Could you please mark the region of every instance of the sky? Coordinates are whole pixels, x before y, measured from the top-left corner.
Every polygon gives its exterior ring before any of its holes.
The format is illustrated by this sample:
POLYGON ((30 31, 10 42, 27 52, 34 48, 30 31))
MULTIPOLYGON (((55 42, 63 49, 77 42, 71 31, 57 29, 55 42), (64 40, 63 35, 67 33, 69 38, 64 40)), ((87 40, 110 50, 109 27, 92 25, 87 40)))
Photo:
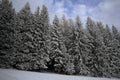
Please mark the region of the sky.
POLYGON ((17 12, 27 3, 25 2, 29 2, 31 7, 32 12, 35 12, 36 11, 36 7, 40 6, 41 9, 43 4, 47 6, 48 8, 50 20, 52 21, 54 17, 54 15, 56 15, 60 18, 61 18, 63 14, 69 19, 70 18, 74 20, 77 15, 81 17, 82 23, 85 23, 88 16, 90 16, 93 20, 98 21, 100 21, 111 26, 114 24, 114 25, 120 29, 120 0, 12 0, 13 4, 13 6, 16 10, 17 12))

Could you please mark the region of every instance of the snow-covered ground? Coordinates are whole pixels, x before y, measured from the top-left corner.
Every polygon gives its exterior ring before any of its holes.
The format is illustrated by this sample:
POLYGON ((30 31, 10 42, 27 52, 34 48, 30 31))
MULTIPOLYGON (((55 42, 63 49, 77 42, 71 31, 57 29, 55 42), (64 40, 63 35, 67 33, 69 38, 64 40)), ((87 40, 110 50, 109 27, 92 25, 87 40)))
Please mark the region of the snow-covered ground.
POLYGON ((90 77, 76 76, 63 75, 50 73, 44 73, 32 72, 24 71, 12 70, 4 69, 0 69, 0 80, 120 80, 120 79, 116 79, 102 78, 96 78, 90 77))

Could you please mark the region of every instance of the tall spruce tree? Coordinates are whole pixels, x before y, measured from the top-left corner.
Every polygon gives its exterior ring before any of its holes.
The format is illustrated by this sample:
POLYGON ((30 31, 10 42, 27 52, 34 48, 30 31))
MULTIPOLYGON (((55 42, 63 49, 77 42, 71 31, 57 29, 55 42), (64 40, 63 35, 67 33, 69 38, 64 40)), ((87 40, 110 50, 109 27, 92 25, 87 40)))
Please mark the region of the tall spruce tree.
POLYGON ((63 37, 61 33, 61 27, 59 21, 59 20, 56 15, 53 21, 53 27, 51 35, 51 47, 50 51, 51 49, 50 57, 52 64, 51 62, 51 66, 53 66, 54 70, 58 72, 62 72, 63 66, 63 62, 64 56, 66 52, 66 50, 65 46, 63 42, 63 37))
POLYGON ((89 70, 87 66, 85 64, 85 59, 87 51, 87 47, 86 43, 85 39, 86 41, 85 37, 85 33, 84 35, 82 24, 78 15, 76 18, 75 28, 74 33, 75 38, 74 43, 75 46, 73 48, 74 52, 73 50, 74 56, 74 60, 75 70, 76 74, 87 75, 89 74, 89 70))
POLYGON ((91 46, 91 50, 89 54, 89 61, 88 59, 89 63, 86 65, 89 66, 91 73, 93 76, 99 76, 98 65, 97 64, 98 58, 97 60, 98 56, 97 58, 96 48, 98 44, 96 40, 98 35, 96 34, 97 32, 96 25, 94 21, 89 17, 88 16, 86 25, 88 33, 87 36, 89 40, 89 45, 91 45, 90 48, 91 46))
POLYGON ((47 69, 47 63, 49 62, 49 58, 50 50, 49 51, 50 47, 50 29, 49 16, 47 8, 44 4, 42 7, 42 9, 40 15, 40 28, 39 26, 40 30, 41 40, 39 42, 41 46, 39 52, 40 50, 40 54, 44 56, 41 57, 41 61, 43 58, 43 62, 45 66, 43 69, 47 69))
POLYGON ((120 43, 120 34, 117 28, 113 25, 112 28, 113 38, 117 39, 120 43))
POLYGON ((88 17, 87 22, 87 29, 89 33, 89 36, 90 44, 92 44, 91 49, 91 54, 90 52, 92 59, 91 59, 92 61, 88 63, 92 63, 88 65, 90 65, 91 72, 95 75, 93 76, 105 76, 109 77, 111 76, 109 71, 110 67, 109 63, 110 61, 110 54, 111 53, 107 52, 111 50, 109 48, 112 36, 110 39, 111 34, 108 26, 106 30, 105 30, 102 24, 98 22, 96 25, 95 22, 91 20, 92 19, 88 17))
POLYGON ((31 54, 32 57, 31 62, 32 66, 33 64, 32 69, 35 70, 47 69, 47 63, 49 60, 48 54, 45 52, 46 48, 45 43, 45 39, 42 29, 44 26, 41 26, 42 22, 41 24, 41 19, 40 14, 41 16, 40 12, 40 8, 38 6, 37 10, 34 15, 34 23, 33 21, 34 25, 34 26, 32 34, 34 38, 32 44, 33 42, 33 44, 35 48, 34 49, 34 53, 31 54))
POLYGON ((3 67, 1 68, 6 68, 11 67, 12 63, 12 56, 14 52, 14 38, 15 40, 14 34, 15 30, 13 29, 15 29, 14 22, 15 12, 12 6, 12 4, 13 3, 9 2, 9 0, 2 0, 0 3, 0 68, 3 67))
POLYGON ((100 71, 99 72, 99 76, 103 76, 106 77, 104 76, 110 77, 108 70, 109 66, 109 59, 107 51, 107 46, 105 44, 104 39, 105 41, 105 37, 106 33, 105 35, 105 29, 101 22, 97 22, 97 31, 96 36, 97 34, 96 41, 97 42, 96 49, 95 49, 98 59, 97 63, 98 61, 97 66, 97 67, 100 71))
MULTIPOLYGON (((65 53, 64 64, 64 68, 63 69, 64 73, 69 74, 74 74, 75 72, 74 59, 74 58, 71 54, 70 50, 73 44, 72 41, 73 37, 73 33, 72 33, 74 29, 75 26, 73 21, 71 20, 73 19, 68 19, 70 20, 66 22, 68 22, 66 26, 67 27, 66 30, 68 32, 64 32, 67 33, 63 36, 64 40, 64 43, 66 47, 67 51, 66 55, 65 53)), ((65 23, 63 24, 62 22, 62 25, 65 25, 65 23)))
POLYGON ((120 77, 119 74, 120 76, 120 71, 119 73, 120 67, 120 53, 119 55, 120 51, 120 44, 118 36, 119 38, 118 34, 119 36, 119 34, 115 26, 112 26, 112 39, 109 47, 110 55, 110 73, 112 77, 120 77))
POLYGON ((70 35, 70 27, 68 23, 68 21, 65 16, 64 14, 62 17, 61 23, 62 31, 62 32, 64 43, 67 49, 69 46, 68 45, 69 43, 68 42, 69 38, 68 38, 70 35))
POLYGON ((31 62, 30 54, 34 52, 34 45, 33 47, 32 42, 34 38, 32 35, 32 30, 33 24, 32 26, 33 20, 32 22, 33 18, 30 8, 29 3, 26 3, 26 4, 17 15, 16 26, 17 27, 16 30, 17 31, 16 34, 17 39, 16 40, 16 47, 15 45, 16 50, 16 54, 14 55, 15 57, 15 63, 14 67, 20 69, 26 70, 30 70, 31 69, 30 60, 31 62))
POLYGON ((106 25, 105 30, 103 34, 103 41, 105 46, 104 53, 103 51, 104 57, 103 55, 104 59, 102 60, 106 60, 101 64, 103 65, 103 69, 100 70, 104 70, 103 73, 102 77, 103 76, 107 77, 111 77, 110 67, 111 57, 110 59, 111 53, 111 48, 113 47, 110 46, 112 42, 112 34, 108 25, 106 25))
POLYGON ((71 49, 72 42, 71 41, 73 40, 70 40, 74 37, 73 36, 72 32, 74 27, 74 23, 71 18, 69 21, 68 21, 65 16, 64 14, 62 17, 61 25, 62 29, 63 41, 67 50, 66 49, 67 53, 65 54, 64 63, 64 68, 63 69, 66 74, 74 74, 75 72, 74 59, 75 58, 71 55, 70 54, 69 49, 71 49))

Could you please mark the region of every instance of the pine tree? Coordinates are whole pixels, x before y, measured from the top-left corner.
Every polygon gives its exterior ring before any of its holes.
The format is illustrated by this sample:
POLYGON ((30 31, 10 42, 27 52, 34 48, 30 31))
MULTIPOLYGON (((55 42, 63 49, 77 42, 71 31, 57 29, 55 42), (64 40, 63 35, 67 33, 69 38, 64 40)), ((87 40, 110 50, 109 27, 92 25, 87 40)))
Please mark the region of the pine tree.
POLYGON ((51 66, 53 66, 55 71, 58 72, 62 72, 63 66, 63 62, 64 56, 66 52, 66 50, 65 46, 63 42, 63 38, 61 32, 61 27, 59 21, 59 20, 56 15, 53 21, 53 30, 51 34, 51 47, 50 51, 51 49, 50 57, 52 64, 51 62, 51 66))
POLYGON ((118 34, 119 34, 115 26, 112 26, 112 39, 110 44, 109 45, 110 57, 109 55, 110 59, 110 70, 109 70, 112 77, 120 77, 119 74, 120 76, 120 71, 119 73, 120 67, 120 61, 119 63, 120 59, 120 53, 119 55, 120 51, 120 44, 119 40, 118 36, 119 38, 118 34))
POLYGON ((69 26, 68 28, 68 22, 64 14, 63 13, 61 24, 62 28, 62 32, 63 36, 67 36, 69 29, 68 30, 69 26))
POLYGON ((64 43, 67 49, 68 50, 70 46, 69 43, 70 45, 70 38, 72 34, 72 28, 74 27, 74 23, 71 18, 68 22, 68 19, 67 21, 64 15, 63 18, 63 19, 61 24, 63 32, 62 32, 64 39, 64 43))
POLYGON ((40 35, 41 37, 41 30, 40 23, 41 25, 40 20, 40 9, 38 6, 37 9, 33 17, 34 17, 34 22, 33 20, 34 25, 32 34, 34 38, 32 44, 33 42, 34 48, 35 46, 34 51, 35 49, 34 53, 31 54, 32 58, 31 57, 32 70, 40 70, 40 68, 45 67, 46 67, 44 63, 43 62, 45 61, 41 61, 44 59, 42 59, 43 55, 41 54, 39 50, 41 49, 41 46, 39 42, 40 42, 41 38, 40 35))
POLYGON ((113 25, 112 28, 113 38, 117 39, 120 43, 120 34, 117 28, 113 25))
POLYGON ((110 29, 108 25, 106 25, 106 28, 105 26, 104 31, 103 29, 101 33, 103 34, 104 49, 104 52, 102 54, 104 55, 101 56, 103 60, 101 69, 103 72, 102 71, 102 76, 107 77, 111 77, 110 70, 110 63, 111 59, 110 58, 111 52, 110 51, 111 47, 110 46, 112 42, 112 35, 110 29))
POLYGON ((12 62, 14 62, 10 59, 12 59, 12 55, 14 52, 14 38, 15 40, 14 33, 15 32, 14 28, 15 30, 14 21, 15 12, 12 6, 12 3, 7 0, 2 0, 0 3, 0 67, 6 68, 11 67, 12 67, 12 62))
POLYGON ((86 43, 85 39, 86 41, 85 36, 85 35, 83 31, 82 24, 78 15, 76 18, 75 28, 74 33, 75 38, 74 43, 75 46, 73 48, 74 52, 72 53, 74 53, 74 57, 75 61, 74 60, 75 70, 76 74, 87 75, 89 74, 89 70, 87 66, 85 64, 85 59, 87 51, 87 47, 86 43))
POLYGON ((91 63, 90 68, 91 68, 91 72, 95 75, 93 76, 102 76, 111 77, 109 70, 110 70, 110 57, 111 53, 109 52, 112 47, 112 45, 110 48, 111 42, 113 43, 111 39, 112 39, 111 34, 111 33, 108 26, 107 25, 106 30, 103 26, 102 23, 98 22, 96 25, 90 18, 88 18, 87 23, 87 29, 89 33, 89 37, 90 43, 94 46, 90 46, 92 47, 91 52, 92 61, 88 63, 91 63))
POLYGON ((98 37, 97 32, 97 28, 95 22, 89 17, 88 16, 86 25, 88 33, 87 36, 89 40, 89 43, 91 50, 89 54, 89 61, 88 59, 89 63, 87 65, 90 69, 91 70, 91 74, 94 76, 98 76, 102 73, 99 73, 98 68, 97 62, 98 60, 97 54, 98 56, 97 52, 96 54, 97 50, 96 52, 97 48, 95 47, 98 47, 99 43, 97 43, 97 35, 98 37))
POLYGON ((16 54, 14 55, 15 57, 15 62, 14 67, 18 69, 26 70, 30 70, 31 68, 31 66, 29 62, 31 61, 31 55, 30 57, 31 53, 35 52, 34 51, 34 45, 33 47, 32 42, 34 38, 32 35, 32 26, 33 28, 32 22, 33 18, 30 8, 29 3, 26 3, 26 4, 17 15, 16 26, 17 27, 16 30, 17 31, 16 34, 16 39, 17 37, 16 42, 16 47, 15 45, 16 50, 16 54))
POLYGON ((109 58, 107 50, 107 46, 105 42, 104 41, 106 37, 104 36, 106 36, 105 31, 105 29, 101 22, 97 22, 97 34, 96 41, 98 45, 97 44, 95 51, 96 49, 97 58, 98 56, 98 60, 97 63, 98 61, 97 66, 98 64, 97 68, 101 71, 99 71, 99 75, 97 76, 105 76, 106 78, 106 76, 109 77, 110 77, 110 75, 108 71, 109 65, 109 58))
POLYGON ((109 45, 111 42, 112 38, 112 34, 108 25, 106 25, 105 31, 104 42, 106 46, 110 46, 109 45))
POLYGON ((69 49, 71 49, 73 42, 73 33, 75 26, 75 24, 72 20, 71 18, 68 22, 69 30, 68 29, 69 32, 67 36, 63 36, 65 39, 64 43, 65 43, 67 50, 68 54, 69 52, 70 54, 69 49))
MULTIPOLYGON (((64 32, 67 34, 64 34, 63 39, 64 37, 64 43, 66 47, 67 51, 66 49, 67 53, 65 55, 64 61, 64 65, 63 69, 64 73, 69 74, 74 74, 75 72, 74 59, 75 58, 71 55, 70 54, 69 49, 71 49, 72 45, 72 40, 73 36, 72 32, 74 27, 74 23, 71 18, 70 20, 69 18, 69 21, 67 21, 64 19, 62 19, 69 23, 65 24, 65 23, 60 24, 65 26, 66 24, 67 26, 66 31, 68 32, 64 32)), ((62 27, 63 27, 63 26, 62 25, 62 27)))
POLYGON ((119 46, 120 47, 119 41, 115 39, 113 39, 111 45, 110 43, 111 47, 109 48, 110 54, 110 70, 109 70, 112 78, 113 77, 120 77, 119 74, 120 76, 120 71, 119 73, 120 67, 120 61, 119 63, 120 59, 120 53, 119 55, 120 50, 119 46))
POLYGON ((40 12, 40 8, 38 6, 37 10, 34 15, 34 26, 32 34, 34 38, 32 44, 33 42, 33 44, 35 48, 34 47, 35 52, 31 54, 32 56, 31 65, 32 63, 32 69, 35 70, 47 69, 47 63, 49 60, 49 58, 45 51, 46 47, 45 45, 45 41, 43 40, 45 40, 44 35, 42 29, 44 26, 41 26, 41 21, 40 14, 41 16, 40 12))
POLYGON ((50 50, 49 51, 50 47, 50 30, 49 17, 48 11, 46 6, 44 5, 43 4, 42 9, 40 15, 40 28, 39 26, 40 30, 40 36, 41 40, 39 42, 40 46, 40 50, 39 51, 41 52, 38 52, 42 55, 41 60, 43 61, 43 65, 46 65, 42 68, 45 69, 47 68, 47 63, 49 62, 49 58, 50 50))

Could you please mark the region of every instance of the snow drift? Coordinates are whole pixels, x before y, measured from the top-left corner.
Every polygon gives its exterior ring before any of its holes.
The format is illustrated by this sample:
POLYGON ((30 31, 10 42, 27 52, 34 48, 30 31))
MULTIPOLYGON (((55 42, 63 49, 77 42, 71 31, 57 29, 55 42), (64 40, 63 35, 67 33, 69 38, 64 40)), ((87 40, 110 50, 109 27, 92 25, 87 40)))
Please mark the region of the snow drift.
POLYGON ((116 79, 110 78, 112 79, 106 78, 97 78, 91 77, 77 76, 64 75, 49 73, 40 73, 36 72, 22 71, 16 70, 4 69, 0 69, 0 80, 120 80, 120 79, 116 79))

